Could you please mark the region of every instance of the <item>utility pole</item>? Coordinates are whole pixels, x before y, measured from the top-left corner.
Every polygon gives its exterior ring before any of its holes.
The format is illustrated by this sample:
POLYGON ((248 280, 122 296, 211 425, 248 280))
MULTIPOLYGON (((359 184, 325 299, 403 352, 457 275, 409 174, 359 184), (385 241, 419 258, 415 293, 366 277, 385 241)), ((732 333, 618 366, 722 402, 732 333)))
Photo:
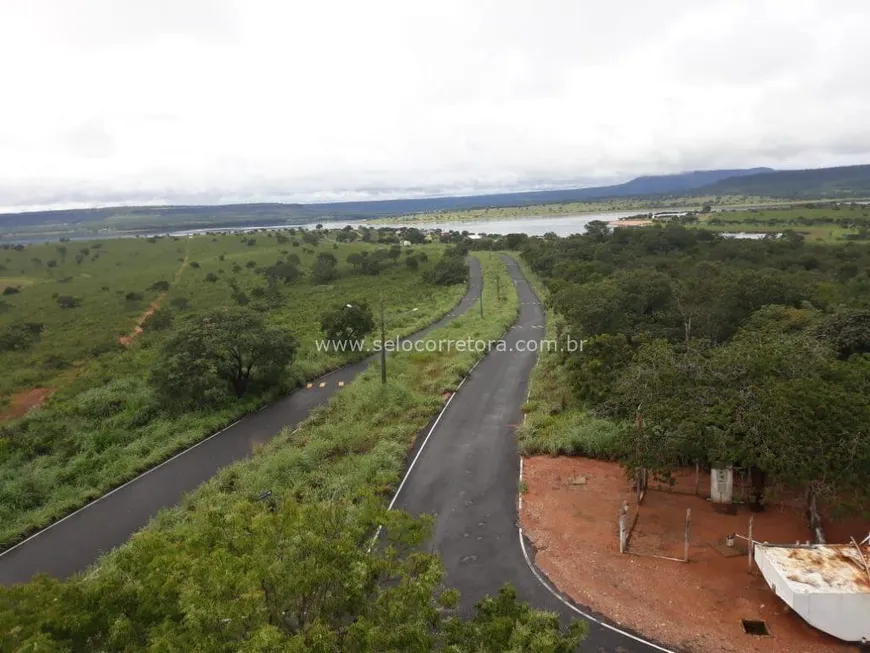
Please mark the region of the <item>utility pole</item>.
POLYGON ((480 311, 480 317, 482 318, 484 317, 483 298, 483 283, 481 283, 480 298, 479 297, 480 311))
POLYGON ((381 333, 381 380, 382 384, 386 384, 386 356, 385 345, 386 341, 385 332, 385 319, 383 295, 381 291, 379 294, 380 311, 381 333))

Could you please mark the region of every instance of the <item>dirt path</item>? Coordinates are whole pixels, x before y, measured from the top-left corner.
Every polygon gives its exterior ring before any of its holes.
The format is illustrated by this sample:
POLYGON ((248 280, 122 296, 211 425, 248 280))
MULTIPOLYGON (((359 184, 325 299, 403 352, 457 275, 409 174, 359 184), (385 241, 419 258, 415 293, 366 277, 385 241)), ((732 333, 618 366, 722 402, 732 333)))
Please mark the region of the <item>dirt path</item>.
POLYGON ((9 405, 0 411, 0 423, 21 417, 36 408, 42 405, 56 390, 51 388, 38 387, 16 393, 10 397, 9 405))
MULTIPOLYGON (((168 291, 162 293, 154 300, 150 303, 148 307, 139 317, 132 331, 127 335, 119 337, 119 341, 122 345, 127 346, 137 337, 143 332, 142 324, 157 310, 168 295, 168 291)), ((187 266, 189 261, 189 251, 188 251, 173 278, 173 284, 177 284, 181 278, 183 273, 187 266)))

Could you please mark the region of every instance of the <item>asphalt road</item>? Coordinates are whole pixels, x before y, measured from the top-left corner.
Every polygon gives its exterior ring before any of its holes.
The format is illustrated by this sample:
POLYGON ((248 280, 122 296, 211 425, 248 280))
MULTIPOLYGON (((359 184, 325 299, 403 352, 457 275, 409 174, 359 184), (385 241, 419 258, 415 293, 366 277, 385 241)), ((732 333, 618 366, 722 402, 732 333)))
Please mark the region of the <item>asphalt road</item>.
POLYGON ((432 427, 394 501, 394 507, 415 514, 434 515, 433 534, 428 546, 440 556, 446 571, 446 584, 461 591, 461 611, 468 613, 477 601, 508 583, 516 587, 520 598, 541 609, 558 612, 566 623, 581 616, 590 617, 590 634, 579 650, 627 653, 645 653, 668 650, 609 624, 586 609, 574 606, 543 584, 547 581, 533 565, 533 551, 527 540, 522 546, 517 516, 519 458, 513 429, 522 421, 521 405, 526 401, 529 376, 538 354, 518 349, 518 342, 524 350, 528 341, 540 341, 544 333, 545 316, 538 299, 514 261, 505 256, 521 302, 518 320, 504 338, 507 351, 489 353, 475 368, 432 427))
MULTIPOLYGON (((314 407, 321 405, 368 367, 377 356, 343 367, 313 381, 311 389, 301 389, 245 418, 132 480, 0 554, 0 584, 7 585, 28 581, 40 571, 59 577, 67 577, 90 566, 102 554, 124 543, 135 532, 143 527, 160 509, 177 504, 183 496, 214 475, 219 469, 249 456, 255 445, 266 442, 286 427, 302 422, 314 407)), ((416 340, 468 310, 479 296, 482 280, 481 268, 477 260, 470 257, 469 290, 451 313, 407 339, 416 340)))

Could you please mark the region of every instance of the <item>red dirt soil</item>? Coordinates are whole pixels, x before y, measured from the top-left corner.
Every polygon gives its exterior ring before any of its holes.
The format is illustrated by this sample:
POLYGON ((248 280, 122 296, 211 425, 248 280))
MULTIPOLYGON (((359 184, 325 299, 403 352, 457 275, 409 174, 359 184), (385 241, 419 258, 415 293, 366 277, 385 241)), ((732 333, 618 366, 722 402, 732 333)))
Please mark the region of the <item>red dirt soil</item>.
POLYGON ((151 316, 159 307, 166 295, 164 292, 161 296, 154 300, 138 319, 136 324, 130 334, 120 337, 119 342, 123 345, 127 346, 137 337, 143 332, 142 326, 147 318, 151 316))
MULTIPOLYGON (((853 652, 857 649, 810 627, 774 595, 756 568, 749 574, 745 544, 742 555, 724 556, 715 545, 729 534, 747 535, 749 516, 754 515, 753 534, 755 540, 783 543, 810 540, 810 535, 801 512, 791 507, 770 505, 764 513, 752 513, 742 506, 736 515, 718 514, 706 499, 694 495, 695 470, 683 474, 676 488, 689 493, 648 490, 628 550, 682 558, 686 509, 692 508, 689 564, 619 553, 618 516, 623 500, 636 503, 623 470, 618 464, 581 458, 531 457, 524 460, 524 493, 520 521, 537 552, 536 562, 557 587, 581 605, 588 606, 620 624, 675 647, 699 653, 828 653, 853 652), (771 636, 767 638, 744 634, 741 619, 764 620, 771 636)), ((860 541, 870 532, 870 522, 857 521, 824 525, 829 541, 847 541, 850 534, 860 541)), ((709 493, 709 476, 701 475, 700 491, 709 493)))
POLYGON ((15 419, 24 415, 43 404, 55 391, 55 389, 49 388, 34 388, 29 390, 20 392, 11 396, 9 404, 5 409, 0 410, 0 422, 15 419))
MULTIPOLYGON (((140 315, 132 331, 127 335, 119 337, 119 341, 122 345, 127 346, 137 337, 143 332, 142 324, 157 310, 165 299, 168 293, 164 292, 155 299, 144 312, 140 315)), ((186 254, 174 277, 174 283, 178 283, 189 262, 189 254, 186 254)))

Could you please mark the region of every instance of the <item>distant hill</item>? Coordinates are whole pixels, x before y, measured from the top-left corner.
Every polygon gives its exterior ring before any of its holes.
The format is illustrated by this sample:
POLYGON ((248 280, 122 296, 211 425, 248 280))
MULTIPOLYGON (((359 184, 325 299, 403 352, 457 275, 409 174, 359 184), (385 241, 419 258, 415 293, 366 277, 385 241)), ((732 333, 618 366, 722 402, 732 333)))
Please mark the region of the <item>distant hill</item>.
POLYGON ((787 171, 775 171, 723 179, 697 189, 697 194, 714 195, 740 195, 763 196, 790 199, 869 197, 870 197, 870 165, 851 166, 787 171))
POLYGON ((587 190, 599 192, 609 192, 613 197, 640 196, 663 194, 676 194, 705 187, 727 179, 734 179, 766 173, 775 172, 772 168, 759 167, 750 169, 695 171, 672 175, 642 176, 620 185, 587 190))
POLYGON ((127 227, 142 231, 164 229, 171 225, 175 229, 194 228, 229 224, 253 227, 287 223, 296 224, 308 222, 347 219, 369 219, 427 212, 549 204, 605 199, 657 195, 687 194, 705 185, 727 179, 772 170, 766 167, 741 170, 696 171, 671 175, 645 176, 617 185, 572 189, 505 193, 484 195, 308 204, 260 203, 225 205, 139 207, 120 207, 0 214, 0 229, 25 226, 78 225, 86 226, 100 221, 119 229, 127 227))

